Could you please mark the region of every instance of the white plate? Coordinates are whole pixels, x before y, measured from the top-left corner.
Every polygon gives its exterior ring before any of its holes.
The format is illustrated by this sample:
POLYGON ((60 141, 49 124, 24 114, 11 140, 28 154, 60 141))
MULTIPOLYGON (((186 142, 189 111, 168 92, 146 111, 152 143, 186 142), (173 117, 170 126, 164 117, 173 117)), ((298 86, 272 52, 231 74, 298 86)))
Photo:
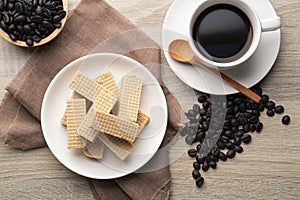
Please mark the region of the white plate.
MULTIPOLYGON (((238 92, 237 90, 227 85, 203 69, 180 63, 172 59, 167 52, 168 47, 171 42, 176 39, 188 39, 189 24, 188 20, 191 16, 195 8, 205 0, 195 0, 191 1, 181 0, 175 0, 169 9, 165 18, 163 26, 162 39, 162 43, 166 59, 172 69, 181 80, 191 87, 199 91, 212 94, 230 94, 238 92)), ((233 69, 223 71, 225 74, 249 88, 261 81, 268 73, 271 69, 277 57, 280 46, 280 29, 272 32, 265 32, 262 34, 261 41, 254 55, 245 63, 233 69)), ((268 0, 248 0, 256 10, 260 18, 263 19, 270 18, 276 16, 276 12, 268 0)))
POLYGON ((167 122, 167 106, 165 97, 159 84, 152 74, 141 64, 127 57, 117 54, 104 53, 100 54, 92 54, 78 59, 70 63, 57 74, 50 84, 44 96, 41 113, 41 120, 43 133, 48 146, 54 155, 64 166, 77 173, 84 176, 97 179, 108 179, 120 177, 126 175, 135 171, 148 162, 158 149, 161 143, 165 133, 167 122), (91 78, 95 78, 107 70, 111 71, 118 84, 125 74, 137 75, 143 79, 143 84, 140 108, 145 113, 150 116, 150 122, 143 130, 135 142, 136 148, 132 154, 124 161, 117 158, 109 149, 105 148, 103 159, 99 161, 89 159, 84 156, 81 150, 67 148, 67 137, 66 128, 60 124, 60 120, 64 113, 66 100, 72 95, 72 90, 68 88, 68 84, 71 80, 77 70, 79 70, 91 78))

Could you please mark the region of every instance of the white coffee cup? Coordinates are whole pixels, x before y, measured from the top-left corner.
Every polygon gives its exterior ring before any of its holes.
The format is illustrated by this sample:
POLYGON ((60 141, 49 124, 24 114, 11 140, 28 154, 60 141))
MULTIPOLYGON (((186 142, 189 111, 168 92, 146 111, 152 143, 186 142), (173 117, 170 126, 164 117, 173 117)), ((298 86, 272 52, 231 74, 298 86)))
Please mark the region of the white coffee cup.
POLYGON ((278 16, 270 18, 264 19, 260 19, 255 9, 251 6, 247 0, 206 0, 195 9, 190 20, 189 31, 189 42, 190 46, 194 53, 200 61, 208 67, 217 68, 221 70, 231 69, 232 68, 240 65, 249 59, 255 52, 260 42, 262 32, 273 31, 279 29, 281 26, 281 20, 278 16), (201 13, 205 10, 210 7, 219 4, 228 4, 238 8, 247 16, 251 24, 252 28, 252 40, 246 52, 239 57, 234 60, 226 62, 218 62, 201 52, 199 50, 196 46, 196 42, 193 38, 193 30, 197 19, 201 13))

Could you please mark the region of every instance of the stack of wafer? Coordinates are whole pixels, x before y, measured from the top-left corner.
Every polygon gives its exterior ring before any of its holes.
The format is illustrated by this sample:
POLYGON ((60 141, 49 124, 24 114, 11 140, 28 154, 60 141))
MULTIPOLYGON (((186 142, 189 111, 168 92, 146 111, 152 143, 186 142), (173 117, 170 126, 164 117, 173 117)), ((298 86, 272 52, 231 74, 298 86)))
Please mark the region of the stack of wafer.
POLYGON ((116 83, 111 72, 106 72, 96 79, 96 81, 89 78, 79 71, 74 76, 69 86, 74 91, 71 99, 67 100, 67 108, 64 115, 61 120, 61 123, 67 126, 68 142, 68 148, 82 148, 85 156, 96 159, 102 159, 104 147, 108 148, 118 157, 123 161, 135 150, 134 142, 143 128, 148 124, 149 118, 146 114, 139 110, 140 104, 140 100, 142 89, 142 81, 139 77, 126 75, 122 79, 121 87, 119 91, 116 83), (86 107, 86 101, 91 101, 92 105, 88 110, 86 107), (112 109, 116 107, 116 113, 112 115, 112 109))

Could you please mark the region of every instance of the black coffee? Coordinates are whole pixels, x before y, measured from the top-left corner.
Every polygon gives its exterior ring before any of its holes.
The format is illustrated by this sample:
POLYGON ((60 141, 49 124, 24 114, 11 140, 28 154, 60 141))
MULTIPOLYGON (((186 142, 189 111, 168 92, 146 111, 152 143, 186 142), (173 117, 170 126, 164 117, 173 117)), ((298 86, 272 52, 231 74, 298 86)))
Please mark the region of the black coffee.
POLYGON ((251 44, 252 40, 252 27, 250 22, 248 18, 245 13, 238 8, 234 6, 227 4, 219 4, 210 7, 204 10, 198 17, 194 25, 193 32, 193 38, 198 49, 203 55, 209 59, 218 62, 222 63, 229 62, 233 61, 241 57, 248 49, 251 44))

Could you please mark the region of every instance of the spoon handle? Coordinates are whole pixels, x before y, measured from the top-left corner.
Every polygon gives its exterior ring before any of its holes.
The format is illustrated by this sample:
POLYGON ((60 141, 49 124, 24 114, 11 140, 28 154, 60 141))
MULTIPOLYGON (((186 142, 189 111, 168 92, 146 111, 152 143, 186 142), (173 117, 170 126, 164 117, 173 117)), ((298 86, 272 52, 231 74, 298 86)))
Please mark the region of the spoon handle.
POLYGON ((194 57, 189 63, 203 68, 213 74, 220 79, 221 79, 229 85, 236 89, 249 98, 255 102, 258 103, 260 102, 261 98, 260 96, 251 90, 234 80, 229 77, 216 69, 210 68, 204 65, 194 57))

